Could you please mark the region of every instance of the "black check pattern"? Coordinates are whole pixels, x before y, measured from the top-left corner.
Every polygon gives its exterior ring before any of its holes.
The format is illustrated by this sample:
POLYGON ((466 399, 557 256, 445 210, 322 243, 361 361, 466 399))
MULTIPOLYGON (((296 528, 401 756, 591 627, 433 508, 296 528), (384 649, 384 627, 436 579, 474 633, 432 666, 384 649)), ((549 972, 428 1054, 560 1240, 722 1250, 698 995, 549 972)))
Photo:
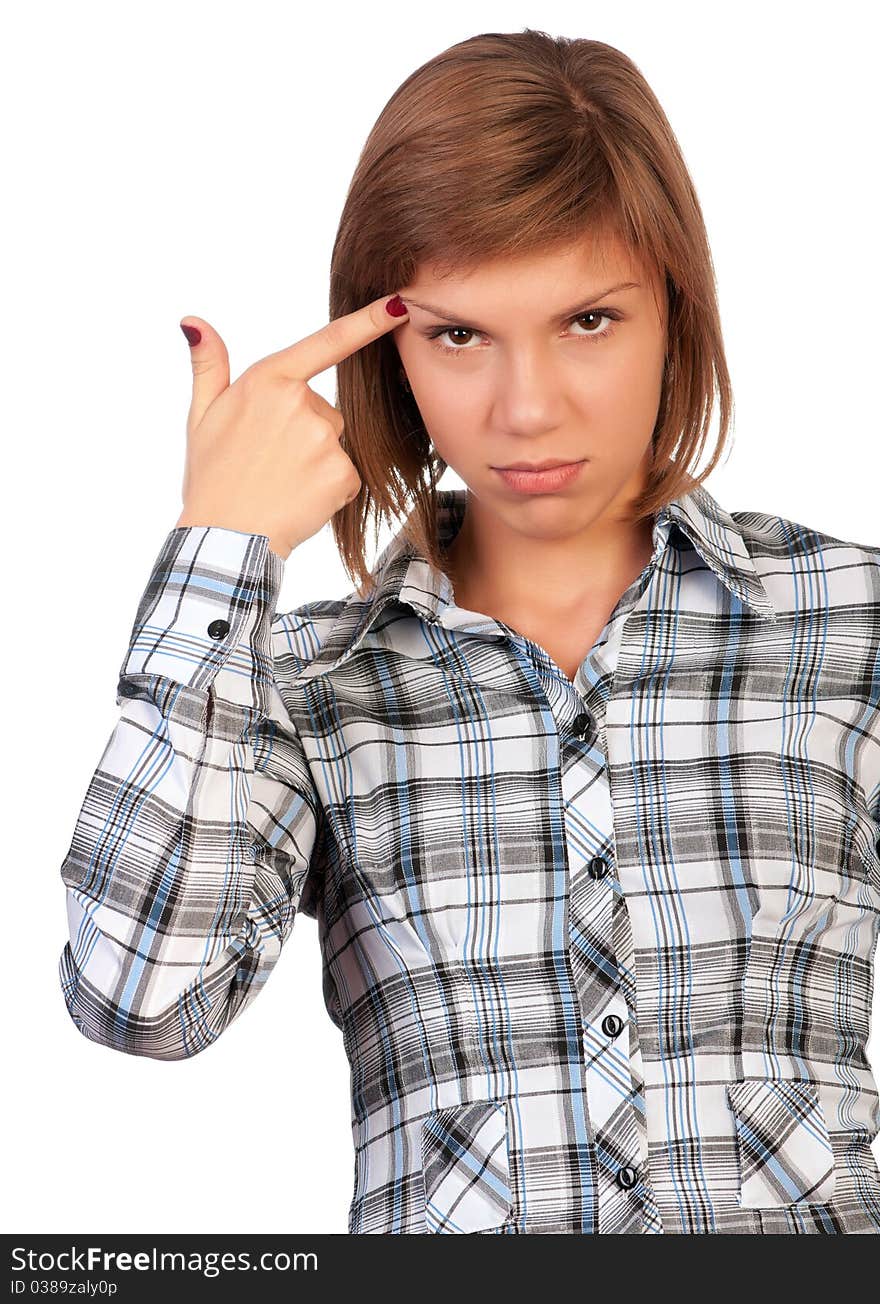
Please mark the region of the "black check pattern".
MULTIPOLYGON (((170 531, 140 602, 118 681, 119 720, 90 780, 63 867, 71 932, 59 962, 62 988, 73 1023, 87 1038, 128 1053, 175 1060, 207 1050, 263 988, 300 913, 316 918, 323 957, 323 997, 350 1059, 355 1176, 350 1233, 873 1233, 880 1230, 880 1175, 872 1147, 880 1122, 877 1085, 867 1055, 880 892, 880 552, 762 512, 728 512, 700 485, 656 514, 652 560, 622 596, 572 682, 543 647, 488 615, 458 607, 449 581, 398 534, 380 556, 371 591, 276 611, 283 566, 262 537, 209 526, 170 531)), ((438 534, 448 542, 464 519, 465 490, 441 490, 438 534)))

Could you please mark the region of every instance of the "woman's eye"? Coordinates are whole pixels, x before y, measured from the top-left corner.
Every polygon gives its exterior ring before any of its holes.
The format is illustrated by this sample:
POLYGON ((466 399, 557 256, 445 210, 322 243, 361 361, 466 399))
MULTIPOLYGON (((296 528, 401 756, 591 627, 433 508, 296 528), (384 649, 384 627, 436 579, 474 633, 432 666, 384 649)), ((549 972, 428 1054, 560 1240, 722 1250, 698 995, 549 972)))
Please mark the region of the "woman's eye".
MULTIPOLYGON (((430 333, 428 337, 431 340, 439 340, 442 336, 447 335, 451 336, 464 334, 465 335, 474 336, 475 332, 469 328, 459 327, 452 327, 450 328, 440 328, 430 333)), ((451 347, 444 344, 439 344, 438 347, 447 352, 460 352, 465 351, 465 346, 458 344, 451 347)))
POLYGON ((600 321, 605 320, 612 324, 602 330, 592 328, 579 338, 603 339, 609 336, 614 328, 613 323, 619 320, 619 315, 611 310, 604 311, 600 309, 596 309, 578 315, 572 322, 578 322, 590 320, 593 327, 596 320, 600 321))
MULTIPOLYGON (((594 309, 577 315, 570 324, 585 322, 589 323, 589 328, 582 333, 576 332, 574 337, 584 340, 598 341, 606 339, 613 333, 615 321, 620 320, 620 315, 613 310, 594 309), (603 329, 598 329, 596 324, 604 321, 610 323, 603 329)), ((437 328, 427 334, 431 342, 437 341, 436 347, 449 354, 458 354, 473 350, 470 341, 479 334, 472 329, 460 326, 437 328), (450 345, 440 342, 443 336, 459 337, 459 342, 450 345), (461 336, 471 337, 461 343, 461 336)))

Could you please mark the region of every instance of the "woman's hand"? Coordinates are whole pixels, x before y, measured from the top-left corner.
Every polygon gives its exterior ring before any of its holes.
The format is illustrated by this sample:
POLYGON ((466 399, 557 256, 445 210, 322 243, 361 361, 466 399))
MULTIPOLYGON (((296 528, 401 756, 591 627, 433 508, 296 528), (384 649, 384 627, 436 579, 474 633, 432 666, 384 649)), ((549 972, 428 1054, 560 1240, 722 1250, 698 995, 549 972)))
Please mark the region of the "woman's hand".
POLYGON ((387 313, 385 295, 286 348, 255 362, 230 386, 229 355, 220 335, 203 319, 187 317, 180 325, 197 326, 202 338, 192 346, 193 390, 187 425, 187 444, 182 513, 176 525, 206 525, 268 535, 272 551, 285 559, 297 545, 313 535, 359 492, 362 483, 355 467, 338 442, 344 425, 340 411, 310 389, 307 381, 406 320, 387 313))

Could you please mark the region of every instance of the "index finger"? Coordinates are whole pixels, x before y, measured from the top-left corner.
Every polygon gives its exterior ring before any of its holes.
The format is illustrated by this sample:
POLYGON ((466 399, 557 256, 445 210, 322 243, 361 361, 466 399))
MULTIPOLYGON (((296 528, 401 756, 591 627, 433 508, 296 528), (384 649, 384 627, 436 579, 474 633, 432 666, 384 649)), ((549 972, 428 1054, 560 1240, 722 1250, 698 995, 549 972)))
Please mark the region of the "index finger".
POLYGON ((396 317, 387 311, 386 304, 397 297, 386 294, 354 311, 334 319, 325 326, 288 347, 268 356, 282 374, 294 379, 308 380, 409 319, 408 311, 396 317))

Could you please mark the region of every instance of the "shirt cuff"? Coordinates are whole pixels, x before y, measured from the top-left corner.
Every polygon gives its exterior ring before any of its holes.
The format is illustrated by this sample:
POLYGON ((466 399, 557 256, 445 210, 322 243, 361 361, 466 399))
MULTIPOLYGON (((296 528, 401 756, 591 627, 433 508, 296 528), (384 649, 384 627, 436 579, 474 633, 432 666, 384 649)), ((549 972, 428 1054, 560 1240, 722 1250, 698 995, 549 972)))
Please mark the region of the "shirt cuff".
POLYGON ((156 675, 204 692, 213 686, 215 694, 226 701, 267 713, 273 677, 271 630, 283 578, 284 560, 269 549, 269 537, 212 526, 180 526, 170 530, 156 560, 149 582, 140 600, 127 651, 120 670, 117 697, 133 697, 156 675))

